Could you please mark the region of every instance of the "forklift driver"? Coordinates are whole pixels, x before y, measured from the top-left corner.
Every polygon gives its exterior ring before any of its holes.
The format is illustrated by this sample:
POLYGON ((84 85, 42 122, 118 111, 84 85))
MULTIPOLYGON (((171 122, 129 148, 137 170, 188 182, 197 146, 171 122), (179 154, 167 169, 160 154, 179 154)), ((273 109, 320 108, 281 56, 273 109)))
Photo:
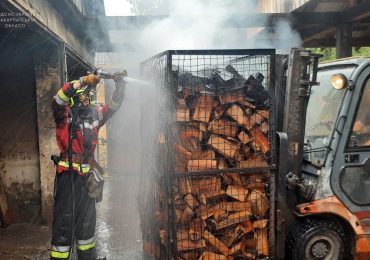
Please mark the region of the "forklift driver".
POLYGON ((359 107, 356 119, 353 129, 353 131, 358 140, 357 141, 357 145, 360 146, 369 146, 370 144, 370 113, 369 109, 370 99, 370 81, 368 81, 366 86, 365 87, 363 95, 360 106, 359 107))

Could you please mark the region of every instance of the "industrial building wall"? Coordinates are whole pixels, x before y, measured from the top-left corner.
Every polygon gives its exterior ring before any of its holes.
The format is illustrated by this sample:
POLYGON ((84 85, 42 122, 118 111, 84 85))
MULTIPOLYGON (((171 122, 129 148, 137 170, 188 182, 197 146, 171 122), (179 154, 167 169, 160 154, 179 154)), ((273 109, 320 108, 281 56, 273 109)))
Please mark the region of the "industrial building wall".
POLYGON ((74 49, 80 56, 84 58, 93 65, 93 56, 91 51, 86 47, 90 41, 86 36, 86 30, 83 34, 78 30, 83 30, 83 29, 77 20, 82 20, 84 2, 87 2, 91 4, 92 1, 82 0, 74 0, 72 5, 77 10, 79 15, 73 16, 68 9, 63 10, 66 13, 60 13, 55 7, 56 4, 67 3, 73 1, 67 0, 50 1, 46 0, 31 0, 27 1, 19 0, 14 0, 15 5, 32 15, 32 20, 37 21, 44 26, 47 27, 50 32, 52 32, 74 49), (64 17, 67 13, 71 18, 64 17))
POLYGON ((18 41, 8 41, 3 42, 0 52, 1 61, 0 66, 0 84, 1 88, 0 97, 0 111, 1 125, 0 145, 1 149, 0 156, 0 176, 8 198, 8 204, 10 209, 14 214, 14 221, 29 221, 39 216, 40 204, 40 176, 37 122, 35 78, 35 74, 33 64, 33 51, 28 47, 18 41))
MULTIPOLYGON (((15 36, 5 38, 0 36, 0 42, 3 42, 0 52, 2 59, 0 66, 0 114, 2 121, 0 121, 1 132, 0 139, 0 175, 7 196, 9 209, 14 218, 13 222, 29 222, 40 220, 50 224, 52 219, 53 197, 55 170, 54 166, 50 158, 52 154, 60 154, 55 139, 55 123, 53 118, 51 106, 52 98, 61 86, 62 62, 64 55, 56 43, 47 38, 41 41, 24 31, 15 36)), ((84 75, 87 69, 67 55, 67 62, 70 67, 68 71, 68 77, 72 80, 84 75)))
MULTIPOLYGON (((90 9, 103 1, 69 0, 54 1, 40 0, 33 0, 27 1, 16 0, 0 2, 0 13, 8 17, 27 17, 27 21, 23 21, 16 24, 13 19, 0 20, 0 119, 0 185, 3 184, 8 203, 9 210, 0 211, 6 215, 6 222, 32 222, 38 220, 51 224, 52 217, 55 168, 50 159, 51 154, 60 154, 55 139, 55 123, 52 115, 51 104, 52 98, 60 87, 64 79, 77 79, 90 70, 93 59, 93 45, 85 43, 92 42, 87 31, 86 18, 81 15, 89 9, 83 10, 87 2, 90 9)), ((0 202, 6 201, 2 195, 0 186, 0 202)), ((5 203, 0 205, 2 210, 6 207, 5 203)), ((99 23, 95 27, 99 29, 99 23)))

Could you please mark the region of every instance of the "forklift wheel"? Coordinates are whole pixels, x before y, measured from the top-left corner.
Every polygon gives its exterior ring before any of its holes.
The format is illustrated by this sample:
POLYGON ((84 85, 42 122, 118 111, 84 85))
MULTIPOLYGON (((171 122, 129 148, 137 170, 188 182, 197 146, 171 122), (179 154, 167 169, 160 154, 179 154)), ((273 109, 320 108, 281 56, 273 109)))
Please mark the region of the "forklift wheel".
POLYGON ((302 259, 313 260, 319 259, 328 260, 345 260, 352 259, 351 252, 351 243, 349 236, 340 224, 334 221, 314 219, 304 219, 303 221, 297 222, 295 228, 287 237, 286 254, 286 258, 294 260, 304 260, 302 259))

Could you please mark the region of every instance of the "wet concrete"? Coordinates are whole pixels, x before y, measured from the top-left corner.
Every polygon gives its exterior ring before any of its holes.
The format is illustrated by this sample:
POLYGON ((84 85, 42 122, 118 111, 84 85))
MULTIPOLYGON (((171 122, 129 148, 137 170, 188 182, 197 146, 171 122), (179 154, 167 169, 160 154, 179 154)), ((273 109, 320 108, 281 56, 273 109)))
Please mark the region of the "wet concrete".
MULTIPOLYGON (((110 176, 105 182, 103 201, 97 204, 97 221, 96 234, 98 254, 100 257, 105 256, 110 260, 131 260, 142 259, 142 245, 139 219, 136 200, 138 185, 138 177, 129 174, 123 175, 115 174, 110 176)), ((0 231, 0 260, 11 259, 9 260, 32 259, 43 260, 49 259, 50 249, 51 230, 49 227, 36 224, 24 223, 20 224, 13 224, 6 228, 0 231)), ((72 259, 77 259, 74 252, 72 259)))
POLYGON ((49 259, 49 247, 50 243, 51 231, 47 226, 41 226, 33 224, 12 224, 7 228, 1 230, 0 237, 0 260, 6 259, 9 260, 34 259, 43 260, 49 259))
POLYGON ((121 260, 126 260, 142 259, 142 245, 140 227, 139 217, 137 209, 137 203, 138 177, 132 173, 126 172, 115 172, 109 176, 104 188, 103 202, 97 204, 97 223, 96 234, 98 246, 98 252, 100 256, 105 256, 110 260, 120 259, 121 260))

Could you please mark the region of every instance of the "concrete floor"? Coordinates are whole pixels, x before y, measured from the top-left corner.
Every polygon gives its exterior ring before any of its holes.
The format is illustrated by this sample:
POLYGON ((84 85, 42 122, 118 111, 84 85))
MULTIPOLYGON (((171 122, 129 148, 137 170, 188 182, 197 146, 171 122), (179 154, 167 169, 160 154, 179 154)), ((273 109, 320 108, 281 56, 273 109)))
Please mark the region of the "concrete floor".
MULTIPOLYGON (((106 182, 104 192, 103 201, 97 205, 97 222, 96 235, 98 252, 99 256, 105 256, 110 260, 121 259, 119 260, 131 259, 129 260, 142 259, 142 245, 139 218, 137 210, 136 198, 138 185, 138 178, 133 175, 126 174, 124 175, 115 174, 110 176, 106 182)), ((29 224, 12 224, 7 228, 0 231, 0 260, 5 259, 15 260, 26 259, 36 259, 38 260, 49 259, 49 250, 51 231, 48 227, 29 224)))
POLYGON ((49 258, 49 246, 51 234, 51 230, 45 226, 41 226, 30 224, 13 224, 5 229, 1 230, 0 237, 0 259, 18 260, 25 259, 36 259, 41 260, 49 258))
POLYGON ((128 259, 126 260, 142 259, 142 246, 139 217, 137 209, 137 199, 138 180, 137 176, 125 173, 110 176, 106 186, 104 188, 103 201, 97 205, 97 222, 96 235, 98 243, 98 251, 101 256, 105 256, 110 260, 118 259, 121 260, 128 259))

